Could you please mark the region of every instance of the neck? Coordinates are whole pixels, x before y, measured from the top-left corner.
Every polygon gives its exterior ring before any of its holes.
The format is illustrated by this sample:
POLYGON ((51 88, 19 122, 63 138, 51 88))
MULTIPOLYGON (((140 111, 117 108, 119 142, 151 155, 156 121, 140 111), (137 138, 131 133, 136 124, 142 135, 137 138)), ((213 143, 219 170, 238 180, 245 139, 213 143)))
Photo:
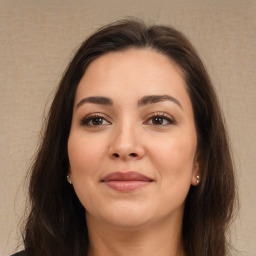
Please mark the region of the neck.
POLYGON ((167 256, 185 256, 185 254, 181 242, 181 223, 168 223, 170 222, 152 225, 147 228, 143 227, 128 229, 130 230, 117 228, 104 224, 96 225, 90 221, 88 224, 88 228, 90 244, 88 256, 126 256, 135 255, 146 256, 150 255, 167 256))

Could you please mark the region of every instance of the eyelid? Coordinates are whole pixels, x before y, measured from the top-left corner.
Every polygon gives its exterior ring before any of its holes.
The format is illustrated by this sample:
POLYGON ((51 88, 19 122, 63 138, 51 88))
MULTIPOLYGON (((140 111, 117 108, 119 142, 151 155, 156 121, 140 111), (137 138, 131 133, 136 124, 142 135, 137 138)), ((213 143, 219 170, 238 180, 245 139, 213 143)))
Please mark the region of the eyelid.
MULTIPOLYGON (((108 120, 111 119, 110 117, 105 114, 98 112, 94 113, 91 113, 82 117, 80 120, 80 124, 83 126, 86 126, 86 121, 87 122, 91 121, 94 118, 101 118, 108 122, 110 125, 111 123, 112 122, 108 120)), ((92 127, 94 126, 87 125, 88 127, 92 127)))
MULTIPOLYGON (((149 120, 155 117, 159 117, 164 118, 164 119, 169 121, 170 123, 167 125, 172 125, 177 123, 175 119, 174 120, 173 116, 165 112, 158 111, 156 112, 151 113, 146 116, 146 121, 143 123, 145 124, 149 122, 149 120)), ((161 125, 164 126, 166 125, 161 125)))

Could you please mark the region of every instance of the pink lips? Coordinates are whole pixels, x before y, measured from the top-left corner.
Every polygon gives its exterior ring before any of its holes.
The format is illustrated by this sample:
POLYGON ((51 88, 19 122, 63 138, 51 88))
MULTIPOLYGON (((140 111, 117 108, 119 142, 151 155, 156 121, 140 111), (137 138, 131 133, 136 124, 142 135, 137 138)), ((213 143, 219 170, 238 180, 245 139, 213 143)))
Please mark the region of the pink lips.
POLYGON ((118 172, 114 172, 116 173, 111 173, 104 177, 102 180, 106 185, 115 190, 123 192, 130 192, 134 190, 138 189, 151 183, 152 181, 153 180, 139 173, 135 172, 124 172, 126 173, 118 172))

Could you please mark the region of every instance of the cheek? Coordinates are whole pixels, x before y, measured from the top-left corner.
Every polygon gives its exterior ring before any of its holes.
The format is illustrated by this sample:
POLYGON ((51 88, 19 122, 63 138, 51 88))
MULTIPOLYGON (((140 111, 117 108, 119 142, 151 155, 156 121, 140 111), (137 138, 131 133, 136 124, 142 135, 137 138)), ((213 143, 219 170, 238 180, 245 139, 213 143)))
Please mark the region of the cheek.
POLYGON ((183 205, 187 196, 189 190, 191 186, 192 178, 194 167, 194 160, 195 152, 196 148, 194 144, 188 143, 187 140, 178 139, 174 139, 169 141, 169 143, 165 143, 162 147, 155 148, 155 152, 158 156, 155 162, 156 167, 158 170, 161 186, 160 190, 162 195, 163 202, 169 202, 171 206, 177 209, 183 205))
POLYGON ((82 204, 86 209, 95 203, 95 198, 90 191, 94 191, 95 185, 98 181, 100 166, 102 151, 101 151, 103 147, 100 147, 95 139, 91 142, 89 137, 85 139, 81 134, 71 134, 68 141, 68 153, 70 165, 70 174, 73 186, 77 196, 82 204))
POLYGON ((100 162, 100 160, 104 154, 104 148, 103 146, 99 144, 101 140, 97 140, 97 139, 90 140, 90 136, 89 138, 83 138, 83 136, 75 135, 71 135, 68 142, 68 152, 69 160, 70 164, 71 174, 74 178, 78 177, 91 175, 96 173, 95 170, 97 169, 98 165, 100 162))
POLYGON ((189 180, 190 182, 194 166, 194 160, 196 148, 196 143, 187 138, 172 138, 165 140, 161 143, 154 143, 154 146, 152 146, 150 151, 152 156, 151 158, 160 176, 163 181, 170 182, 176 180, 177 182, 180 180, 185 182, 189 180))

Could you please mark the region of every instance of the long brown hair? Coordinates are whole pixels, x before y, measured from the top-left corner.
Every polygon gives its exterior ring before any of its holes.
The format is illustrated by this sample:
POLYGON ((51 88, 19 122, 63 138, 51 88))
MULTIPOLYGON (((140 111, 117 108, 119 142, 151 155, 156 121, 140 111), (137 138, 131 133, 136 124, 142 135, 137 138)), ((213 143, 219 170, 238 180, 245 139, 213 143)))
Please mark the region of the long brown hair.
POLYGON ((232 162, 230 154, 229 145, 219 105, 212 85, 204 65, 190 42, 179 32, 171 27, 163 26, 146 26, 143 22, 134 19, 115 22, 100 29, 86 40, 81 46, 71 61, 60 83, 50 109, 39 149, 31 170, 31 177, 29 191, 31 209, 24 232, 24 242, 27 255, 32 256, 59 256, 72 255, 77 256, 86 255, 89 243, 84 208, 79 201, 72 187, 67 183, 66 176, 69 169, 69 163, 67 151, 67 142, 70 130, 75 93, 79 82, 89 64, 98 57, 109 52, 126 50, 130 48, 150 48, 167 56, 178 64, 183 71, 187 86, 187 90, 192 103, 195 119, 198 141, 198 156, 200 160, 201 181, 199 186, 191 187, 185 202, 182 236, 182 243, 187 256, 223 256, 228 255, 228 245, 226 237, 226 232, 232 217, 235 195, 235 186, 232 162))

